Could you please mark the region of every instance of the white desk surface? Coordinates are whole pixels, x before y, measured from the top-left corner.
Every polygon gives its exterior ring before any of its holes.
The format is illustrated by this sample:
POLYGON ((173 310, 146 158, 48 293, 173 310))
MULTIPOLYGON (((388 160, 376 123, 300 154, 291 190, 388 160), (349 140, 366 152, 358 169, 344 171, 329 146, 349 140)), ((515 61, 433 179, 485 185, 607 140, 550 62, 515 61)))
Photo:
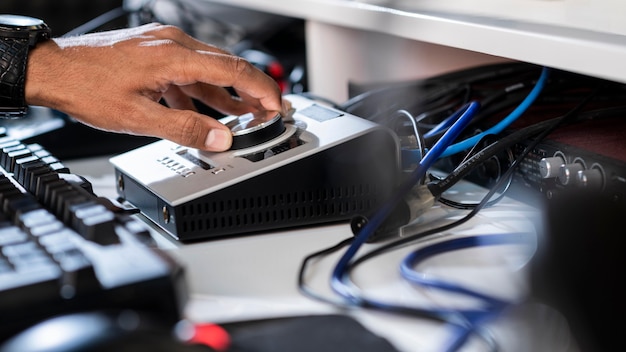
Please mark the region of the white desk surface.
MULTIPOLYGON (((160 247, 165 249, 186 267, 191 296, 186 312, 188 318, 197 321, 221 323, 259 318, 340 312, 336 307, 315 301, 301 294, 297 288, 297 276, 301 261, 306 255, 331 246, 352 235, 347 224, 313 227, 189 244, 182 244, 174 241, 157 229, 150 227, 160 247)), ((514 300, 523 298, 528 294, 527 269, 534 250, 528 246, 507 245, 468 249, 440 255, 426 261, 419 269, 427 274, 458 282, 490 294, 514 300)), ((489 324, 488 327, 503 351, 578 351, 569 336, 567 328, 558 312, 539 304, 525 304, 489 324)), ((419 245, 412 245, 369 261, 356 271, 352 279, 370 296, 395 302, 409 303, 424 307, 463 305, 471 303, 430 290, 420 290, 403 281, 398 272, 398 264, 407 253, 419 245)), ((348 313, 356 318, 371 331, 386 338, 401 351, 439 351, 449 335, 445 326, 431 321, 396 316, 381 312, 355 310, 348 313)), ((506 198, 495 207, 481 211, 478 216, 453 232, 441 234, 445 237, 527 231, 533 234, 538 216, 536 209, 506 198)), ((116 198, 113 168, 106 157, 65 162, 72 172, 87 177, 98 195, 116 198)), ((328 284, 331 270, 343 251, 316 261, 309 269, 309 284, 320 292, 332 294, 328 284)), ((464 212, 437 206, 418 221, 416 226, 458 217, 464 212)), ((462 351, 484 351, 487 347, 480 339, 473 339, 462 351)), ((463 190, 469 198, 480 196, 480 189, 472 185, 463 190)))

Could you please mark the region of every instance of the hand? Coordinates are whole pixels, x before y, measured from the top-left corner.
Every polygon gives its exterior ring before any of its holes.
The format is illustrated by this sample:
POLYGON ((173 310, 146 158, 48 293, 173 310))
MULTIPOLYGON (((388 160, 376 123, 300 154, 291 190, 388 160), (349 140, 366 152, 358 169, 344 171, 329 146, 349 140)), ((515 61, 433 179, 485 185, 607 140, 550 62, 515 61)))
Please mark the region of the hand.
POLYGON ((222 113, 238 115, 258 110, 285 111, 282 105, 280 89, 271 78, 245 60, 210 45, 195 40, 176 27, 157 24, 149 24, 140 27, 55 39, 41 43, 30 52, 26 80, 26 100, 28 104, 45 106, 62 111, 88 125, 105 130, 123 133, 152 136, 167 139, 182 145, 212 151, 228 150, 232 142, 232 134, 222 123, 195 110, 192 97, 222 113), (239 97, 234 97, 223 87, 233 87, 239 97), (168 106, 159 103, 162 97, 168 106))

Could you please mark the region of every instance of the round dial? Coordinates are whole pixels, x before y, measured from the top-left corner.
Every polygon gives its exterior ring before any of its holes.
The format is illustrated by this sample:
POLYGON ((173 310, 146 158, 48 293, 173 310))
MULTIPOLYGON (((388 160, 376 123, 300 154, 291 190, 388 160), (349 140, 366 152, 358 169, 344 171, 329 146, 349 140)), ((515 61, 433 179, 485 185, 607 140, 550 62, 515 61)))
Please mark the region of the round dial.
POLYGON ((224 124, 231 129, 233 137, 233 141, 231 149, 242 149, 266 142, 277 137, 286 130, 282 119, 282 115, 275 111, 259 111, 257 112, 244 114, 224 124))

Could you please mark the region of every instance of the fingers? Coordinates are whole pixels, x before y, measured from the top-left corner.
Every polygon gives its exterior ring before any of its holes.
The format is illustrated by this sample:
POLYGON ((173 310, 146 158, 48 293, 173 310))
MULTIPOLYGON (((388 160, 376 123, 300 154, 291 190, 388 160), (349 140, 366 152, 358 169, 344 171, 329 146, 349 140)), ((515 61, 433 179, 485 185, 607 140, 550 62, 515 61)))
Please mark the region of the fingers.
MULTIPOLYGON (((228 128, 218 121, 196 112, 192 98, 200 100, 220 112, 239 115, 259 109, 283 112, 281 91, 273 79, 245 60, 218 48, 201 42, 189 36, 176 27, 152 24, 134 28, 59 39, 55 53, 62 57, 69 66, 63 70, 73 74, 73 80, 82 79, 81 83, 59 85, 54 82, 67 82, 59 79, 44 80, 41 91, 52 92, 63 92, 62 96, 54 95, 37 99, 75 117, 82 122, 105 130, 160 137, 182 145, 210 151, 222 151, 228 149, 232 142, 232 134, 228 128), (233 87, 239 97, 233 97, 224 87, 233 87), (118 79, 99 81, 104 76, 111 76, 111 71, 118 79), (165 99, 169 107, 157 103, 161 98, 165 99)), ((49 70, 56 73, 61 71, 49 70)))
MULTIPOLYGON (((185 33, 177 27, 169 26, 158 26, 156 27, 149 27, 145 34, 161 40, 170 40, 190 50, 185 52, 178 50, 163 64, 168 66, 167 72, 171 74, 172 83, 181 86, 185 86, 200 82, 210 85, 221 87, 233 87, 236 91, 241 93, 242 101, 252 107, 259 109, 282 111, 281 100, 281 90, 273 79, 241 57, 236 56, 214 46, 198 41, 185 33)), ((209 92, 200 94, 196 91, 196 98, 208 102, 216 103, 218 99, 206 99, 210 97, 209 92)), ((242 106, 228 101, 225 107, 240 108, 242 106)), ((218 92, 212 89, 211 93, 216 93, 223 97, 225 92, 218 92)), ((205 85, 204 89, 208 89, 205 85)))
POLYGON ((191 99, 180 87, 176 86, 171 86, 166 93, 163 94, 163 97, 167 103, 170 108, 184 110, 190 110, 195 111, 196 107, 191 99))
MULTIPOLYGON (((191 97, 196 99, 224 114, 241 115, 252 111, 261 108, 260 106, 253 106, 244 102, 239 98, 234 96, 224 88, 205 84, 193 84, 195 85, 182 86, 178 87, 183 95, 187 97, 191 97)), ((166 93, 165 97, 169 105, 168 94, 166 93)))
POLYGON ((143 124, 143 134, 155 136, 166 139, 178 144, 203 150, 219 152, 229 149, 232 143, 232 134, 229 128, 218 121, 214 119, 191 110, 181 110, 169 108, 154 102, 144 118, 137 118, 138 121, 144 119, 147 123, 143 124))
POLYGON ((196 52, 185 57, 183 63, 173 64, 169 68, 174 85, 187 85, 199 82, 221 87, 233 87, 240 95, 243 101, 249 105, 267 110, 281 111, 281 92, 275 81, 270 77, 244 59, 236 56, 207 52, 196 52))

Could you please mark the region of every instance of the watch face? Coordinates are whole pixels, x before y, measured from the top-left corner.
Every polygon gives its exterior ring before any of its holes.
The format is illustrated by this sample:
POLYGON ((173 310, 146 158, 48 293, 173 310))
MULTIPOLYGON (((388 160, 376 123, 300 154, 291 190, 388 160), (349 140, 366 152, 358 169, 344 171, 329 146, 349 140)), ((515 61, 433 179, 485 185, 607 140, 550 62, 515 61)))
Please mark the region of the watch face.
POLYGON ((42 20, 32 17, 16 15, 4 14, 0 14, 0 25, 3 25, 17 27, 31 27, 40 26, 45 23, 42 20))

